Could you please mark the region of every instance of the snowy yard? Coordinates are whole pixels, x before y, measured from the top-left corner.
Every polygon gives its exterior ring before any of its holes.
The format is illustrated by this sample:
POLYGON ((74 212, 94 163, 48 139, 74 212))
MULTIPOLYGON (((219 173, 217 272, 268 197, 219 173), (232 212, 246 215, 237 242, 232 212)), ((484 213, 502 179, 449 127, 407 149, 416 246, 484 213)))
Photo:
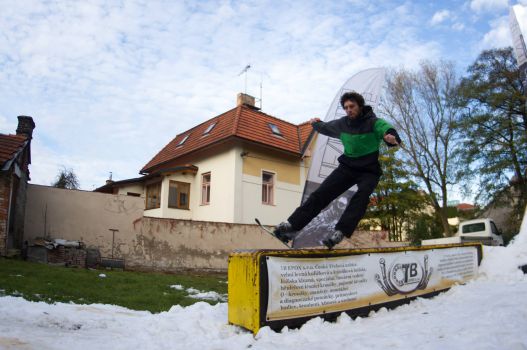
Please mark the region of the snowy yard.
POLYGON ((382 309, 366 318, 350 319, 345 313, 334 323, 325 322, 318 318, 312 320, 297 330, 284 329, 279 334, 265 327, 255 336, 239 327, 227 325, 227 302, 212 306, 203 301, 187 307, 174 306, 167 312, 155 314, 145 311, 135 311, 111 305, 48 304, 41 302, 30 302, 18 297, 0 297, 0 349, 220 349, 322 349, 326 348, 373 349, 527 349, 527 277, 516 266, 527 263, 527 223, 524 219, 521 232, 509 247, 485 247, 483 260, 478 278, 465 285, 459 285, 432 299, 419 299, 393 310, 382 309))

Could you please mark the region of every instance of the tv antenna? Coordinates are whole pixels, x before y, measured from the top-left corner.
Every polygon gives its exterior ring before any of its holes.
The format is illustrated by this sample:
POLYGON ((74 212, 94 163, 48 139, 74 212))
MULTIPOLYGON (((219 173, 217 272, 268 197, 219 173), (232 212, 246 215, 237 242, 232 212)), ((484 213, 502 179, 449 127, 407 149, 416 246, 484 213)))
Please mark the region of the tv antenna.
POLYGON ((243 74, 245 74, 245 86, 244 93, 247 94, 247 73, 251 66, 249 63, 238 75, 239 76, 243 74))

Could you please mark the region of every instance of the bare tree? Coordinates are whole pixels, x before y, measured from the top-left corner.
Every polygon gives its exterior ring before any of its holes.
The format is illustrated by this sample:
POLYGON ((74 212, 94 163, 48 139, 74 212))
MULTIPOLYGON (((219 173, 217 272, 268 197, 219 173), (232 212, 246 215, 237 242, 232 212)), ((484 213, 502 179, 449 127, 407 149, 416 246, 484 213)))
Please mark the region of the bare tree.
POLYGON ((441 221, 445 234, 450 235, 450 227, 448 223, 447 206, 449 186, 455 183, 457 173, 461 163, 452 158, 458 132, 454 124, 461 114, 462 109, 457 102, 456 89, 458 81, 453 64, 444 61, 437 63, 423 62, 417 71, 409 71, 403 68, 389 74, 387 90, 380 110, 394 121, 403 140, 402 149, 408 170, 419 183, 424 186, 436 214, 441 221))
POLYGON ((77 177, 73 170, 71 168, 69 169, 63 166, 59 171, 59 173, 56 178, 52 185, 54 187, 66 189, 79 189, 79 182, 77 177))

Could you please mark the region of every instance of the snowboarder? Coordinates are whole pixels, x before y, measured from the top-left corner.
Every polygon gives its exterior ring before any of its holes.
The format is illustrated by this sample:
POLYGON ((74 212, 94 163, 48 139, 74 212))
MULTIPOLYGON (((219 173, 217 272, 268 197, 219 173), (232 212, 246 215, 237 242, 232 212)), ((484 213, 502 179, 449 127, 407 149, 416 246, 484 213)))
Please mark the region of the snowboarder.
POLYGON ((344 152, 338 159, 339 165, 308 198, 302 205, 295 210, 287 220, 277 225, 274 230, 275 235, 286 243, 291 240, 332 201, 351 187, 356 184, 358 188, 334 228, 321 239, 320 243, 331 249, 345 237, 349 238, 364 215, 369 201, 369 197, 374 190, 382 173, 378 159, 380 142, 383 140, 390 148, 399 145, 401 140, 397 132, 387 121, 376 117, 371 106, 365 104, 363 96, 355 92, 347 92, 341 96, 340 103, 346 113, 344 117, 328 122, 324 122, 317 118, 310 120, 312 127, 318 132, 329 137, 338 138, 343 142, 344 152))

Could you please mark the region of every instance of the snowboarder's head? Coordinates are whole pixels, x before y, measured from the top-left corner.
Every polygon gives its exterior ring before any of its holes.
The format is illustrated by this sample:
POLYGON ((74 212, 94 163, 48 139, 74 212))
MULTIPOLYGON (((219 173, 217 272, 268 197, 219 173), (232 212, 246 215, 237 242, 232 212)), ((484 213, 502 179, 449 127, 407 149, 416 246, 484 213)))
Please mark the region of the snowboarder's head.
POLYGON ((341 96, 340 101, 342 107, 345 111, 348 117, 352 119, 356 119, 361 113, 365 103, 363 96, 358 93, 354 92, 346 92, 341 96))

